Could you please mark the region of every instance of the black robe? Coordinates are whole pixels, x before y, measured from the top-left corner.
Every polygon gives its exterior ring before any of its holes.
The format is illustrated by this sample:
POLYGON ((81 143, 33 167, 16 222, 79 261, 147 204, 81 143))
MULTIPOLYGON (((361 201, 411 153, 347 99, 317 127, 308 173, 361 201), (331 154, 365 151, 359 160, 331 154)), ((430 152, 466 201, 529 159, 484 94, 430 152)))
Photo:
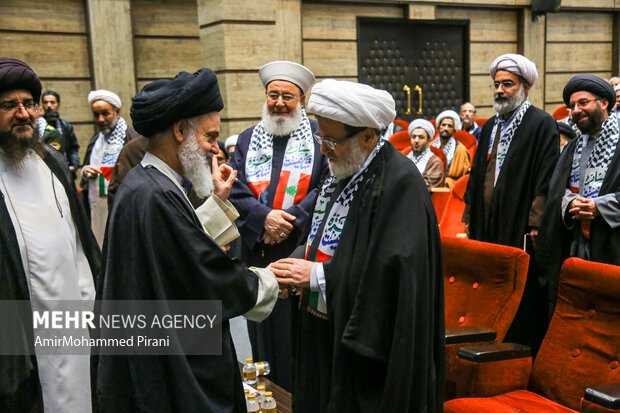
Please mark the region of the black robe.
MULTIPOLYGON (((313 208, 320 186, 328 171, 327 160, 320 150, 320 145, 314 142, 314 162, 307 194, 301 202, 288 208, 287 212, 297 217, 293 223, 294 229, 285 241, 274 245, 265 245, 261 239, 266 216, 272 209, 276 189, 278 185, 288 138, 274 138, 271 177, 269 185, 258 200, 248 186, 245 173, 247 153, 254 127, 250 127, 240 134, 230 166, 238 172, 238 180, 233 186, 229 200, 239 210, 240 216, 236 221, 242 239, 242 258, 247 265, 261 267, 265 267, 271 263, 288 256, 306 237, 313 208)), ((287 390, 291 391, 292 357, 292 309, 298 305, 295 299, 279 299, 269 317, 261 323, 248 321, 248 331, 255 361, 261 360, 271 362, 271 369, 269 379, 287 390)), ((309 120, 313 134, 317 129, 317 121, 309 120)))
MULTIPOLYGON (((573 230, 569 230, 563 223, 564 217, 561 211, 562 199, 569 184, 570 173, 575 149, 579 138, 568 143, 561 155, 550 183, 549 196, 536 247, 536 255, 540 270, 540 284, 548 287, 549 309, 551 315, 555 305, 561 265, 570 255, 570 246, 576 232, 581 232, 580 225, 576 224, 573 230)), ((620 229, 612 229, 602 217, 598 216, 591 222, 590 233, 591 257, 592 261, 620 265, 620 229)), ((610 163, 599 193, 599 197, 613 192, 620 201, 620 141, 616 148, 614 157, 610 163)))
POLYGON ((138 165, 129 172, 118 190, 109 216, 104 249, 104 278, 99 280, 97 288, 98 298, 105 300, 222 300, 222 355, 214 356, 100 356, 97 389, 102 412, 241 412, 246 411, 242 382, 230 333, 229 319, 247 312, 256 304, 259 278, 238 260, 231 260, 204 230, 191 205, 178 187, 156 168, 138 165))
POLYGON ((488 221, 485 223, 484 198, 484 184, 487 165, 487 154, 491 133, 495 123, 496 115, 484 124, 473 163, 464 199, 469 208, 469 235, 471 239, 522 248, 524 235, 529 232, 529 213, 535 196, 546 196, 549 182, 559 154, 559 134, 556 121, 548 114, 532 105, 526 112, 520 125, 515 132, 493 192, 488 221))
POLYGON ((432 202, 424 181, 414 164, 387 142, 371 163, 354 197, 334 256, 323 264, 325 272, 328 322, 307 312, 307 294, 303 295, 297 341, 294 405, 295 412, 442 412, 445 356, 442 252, 438 225, 432 202))
MULTIPOLYGON (((7 412, 35 411, 42 406, 40 385, 38 376, 36 356, 0 356, 0 411, 7 412)), ((5 203, 5 196, 0 191, 0 300, 30 300, 26 277, 22 262, 17 238, 12 221, 5 203)), ((66 158, 60 153, 46 146, 42 159, 61 183, 69 201, 71 215, 91 271, 95 278, 99 269, 100 251, 92 232, 87 218, 80 204, 74 182, 68 169, 66 158)), ((23 324, 17 327, 26 331, 28 338, 24 344, 32 348, 33 341, 32 320, 25 320, 23 324)), ((5 331, 6 326, 2 326, 0 330, 5 331)), ((17 320, 7 320, 15 323, 17 320)))

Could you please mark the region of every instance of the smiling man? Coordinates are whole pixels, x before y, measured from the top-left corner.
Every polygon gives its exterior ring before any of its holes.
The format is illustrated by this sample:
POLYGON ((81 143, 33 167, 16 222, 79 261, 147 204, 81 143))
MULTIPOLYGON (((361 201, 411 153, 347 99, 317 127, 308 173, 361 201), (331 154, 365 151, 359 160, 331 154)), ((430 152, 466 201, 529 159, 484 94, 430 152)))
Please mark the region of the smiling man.
MULTIPOLYGON (((297 63, 286 61, 276 61, 265 64, 258 73, 266 95, 261 122, 240 133, 230 165, 239 172, 238 182, 233 185, 230 199, 242 216, 237 220, 242 242, 242 256, 246 264, 262 267, 278 259, 288 256, 303 240, 320 184, 327 170, 326 158, 320 153, 320 146, 313 141, 312 133, 316 131, 316 121, 308 119, 305 110, 305 94, 315 82, 314 74, 307 68, 297 63)), ((294 298, 278 301, 272 315, 259 325, 249 321, 248 327, 254 359, 259 360, 269 360, 272 368, 270 379, 290 391, 292 362, 291 308, 296 306, 294 298)))
POLYGON ((309 235, 305 243, 294 252, 296 257, 279 260, 270 267, 281 284, 304 288, 299 305, 295 371, 294 412, 440 412, 442 404, 444 353, 443 281, 440 240, 435 212, 425 183, 413 164, 380 136, 395 117, 395 101, 389 93, 364 84, 328 79, 314 86, 308 109, 318 117, 319 133, 314 135, 328 159, 331 175, 322 186, 314 211, 309 235))

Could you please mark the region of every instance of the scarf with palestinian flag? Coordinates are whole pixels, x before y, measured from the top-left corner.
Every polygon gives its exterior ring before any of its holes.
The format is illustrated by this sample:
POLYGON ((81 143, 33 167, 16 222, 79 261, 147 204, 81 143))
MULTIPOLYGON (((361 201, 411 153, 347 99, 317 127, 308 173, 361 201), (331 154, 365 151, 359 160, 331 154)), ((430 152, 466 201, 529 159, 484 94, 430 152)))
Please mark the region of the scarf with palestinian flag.
MULTIPOLYGON (((272 206, 275 209, 286 209, 293 205, 297 204, 306 196, 310 182, 314 159, 314 142, 310 122, 303 108, 301 110, 302 119, 297 129, 289 136, 285 152, 281 171, 272 206)), ((249 187, 258 199, 269 185, 271 180, 273 149, 273 139, 277 139, 273 134, 266 132, 261 121, 253 130, 248 149, 245 168, 246 177, 249 187)))

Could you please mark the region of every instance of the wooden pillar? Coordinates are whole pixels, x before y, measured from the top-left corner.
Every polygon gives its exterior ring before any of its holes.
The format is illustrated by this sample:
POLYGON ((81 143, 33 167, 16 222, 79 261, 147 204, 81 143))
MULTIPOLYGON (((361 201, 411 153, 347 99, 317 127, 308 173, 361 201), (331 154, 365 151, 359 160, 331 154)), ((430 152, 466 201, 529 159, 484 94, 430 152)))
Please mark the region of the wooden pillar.
POLYGON ((118 94, 122 102, 121 114, 130 124, 129 110, 131 103, 131 98, 136 94, 136 86, 132 29, 130 7, 130 0, 86 0, 89 29, 89 36, 93 81, 95 89, 106 89, 118 94))
POLYGON ((613 27, 612 50, 612 76, 620 76, 620 13, 614 11, 613 16, 613 27))
POLYGON ((259 2, 255 0, 197 0, 200 31, 200 49, 202 65, 216 71, 225 106, 221 114, 221 136, 223 140, 230 134, 239 133, 260 120, 265 97, 264 90, 258 77, 258 69, 266 63, 276 60, 291 60, 302 64, 301 21, 301 0, 263 0, 259 2))
POLYGON ((407 6, 408 10, 408 18, 418 20, 436 20, 436 5, 420 4, 410 4, 407 6))
POLYGON ((518 30, 518 52, 533 61, 536 65, 538 73, 538 80, 535 86, 529 93, 529 98, 532 104, 539 108, 544 110, 545 106, 545 71, 546 57, 545 53, 546 31, 546 15, 538 15, 535 21, 533 21, 531 9, 525 7, 520 15, 518 30))

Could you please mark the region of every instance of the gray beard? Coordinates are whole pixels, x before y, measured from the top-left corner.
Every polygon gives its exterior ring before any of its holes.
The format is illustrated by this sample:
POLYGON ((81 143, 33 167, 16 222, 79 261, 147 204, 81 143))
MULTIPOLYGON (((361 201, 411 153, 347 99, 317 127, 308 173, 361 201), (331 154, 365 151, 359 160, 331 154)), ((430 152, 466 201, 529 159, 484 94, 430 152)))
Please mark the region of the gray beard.
POLYGON ((294 112, 280 116, 279 115, 270 113, 265 101, 262 113, 262 117, 263 127, 266 132, 276 136, 287 136, 294 132, 298 128, 301 123, 302 118, 301 111, 301 105, 299 102, 294 112))
POLYGON ((192 183, 193 189, 200 198, 205 198, 212 194, 213 188, 211 165, 211 161, 212 153, 200 148, 196 140, 195 132, 192 132, 188 138, 180 144, 178 152, 178 158, 184 174, 184 177, 192 183))
POLYGON ((514 111, 525 101, 526 97, 525 91, 522 83, 518 92, 515 96, 507 98, 507 100, 498 101, 496 97, 494 100, 494 104, 493 105, 494 109, 498 114, 503 115, 514 111))
POLYGON ((339 179, 345 179, 351 176, 357 172, 367 158, 369 154, 365 153, 363 148, 357 139, 351 140, 351 149, 345 156, 341 156, 338 163, 329 162, 329 168, 333 176, 339 179))

